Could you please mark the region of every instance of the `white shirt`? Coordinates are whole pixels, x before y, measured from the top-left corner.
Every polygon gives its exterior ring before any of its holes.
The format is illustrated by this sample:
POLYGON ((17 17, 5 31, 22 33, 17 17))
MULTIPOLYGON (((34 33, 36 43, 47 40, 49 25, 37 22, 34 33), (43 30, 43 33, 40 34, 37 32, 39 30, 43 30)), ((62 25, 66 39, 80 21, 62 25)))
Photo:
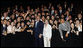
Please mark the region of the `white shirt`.
POLYGON ((78 31, 82 32, 82 28, 81 30, 82 24, 80 28, 80 26, 78 26, 78 31))
POLYGON ((15 26, 12 27, 10 24, 7 28, 7 33, 11 33, 15 32, 15 26))
POLYGON ((7 26, 3 24, 3 27, 7 26))
MULTIPOLYGON (((4 20, 4 17, 2 15, 1 19, 4 20)), ((11 18, 10 17, 6 17, 7 20, 11 18)))
POLYGON ((19 32, 21 28, 20 26, 19 28, 14 28, 16 29, 14 30, 19 32))
POLYGON ((54 12, 54 11, 53 9, 51 12, 51 16, 54 12))
POLYGON ((51 25, 47 24, 47 26, 44 25, 43 34, 44 38, 45 37, 51 38, 52 36, 52 29, 51 25))
POLYGON ((59 10, 60 14, 62 13, 62 10, 59 10))

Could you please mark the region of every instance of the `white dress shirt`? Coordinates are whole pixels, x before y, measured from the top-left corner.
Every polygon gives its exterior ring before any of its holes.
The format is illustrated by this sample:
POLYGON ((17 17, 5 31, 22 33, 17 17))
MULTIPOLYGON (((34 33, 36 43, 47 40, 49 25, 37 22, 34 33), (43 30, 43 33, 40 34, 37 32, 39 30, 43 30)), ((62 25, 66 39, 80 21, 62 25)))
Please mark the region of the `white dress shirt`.
POLYGON ((54 11, 53 9, 51 12, 51 16, 54 12, 54 11))
POLYGON ((37 23, 40 21, 36 21, 35 27, 37 27, 37 23))

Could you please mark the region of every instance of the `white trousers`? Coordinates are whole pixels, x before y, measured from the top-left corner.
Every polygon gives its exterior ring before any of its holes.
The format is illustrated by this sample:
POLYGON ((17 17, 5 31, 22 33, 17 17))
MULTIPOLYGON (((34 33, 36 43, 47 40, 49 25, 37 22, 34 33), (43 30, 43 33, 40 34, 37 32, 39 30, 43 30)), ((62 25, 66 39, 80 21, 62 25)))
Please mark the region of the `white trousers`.
POLYGON ((44 37, 44 47, 50 47, 51 45, 50 46, 50 41, 48 37, 44 37))

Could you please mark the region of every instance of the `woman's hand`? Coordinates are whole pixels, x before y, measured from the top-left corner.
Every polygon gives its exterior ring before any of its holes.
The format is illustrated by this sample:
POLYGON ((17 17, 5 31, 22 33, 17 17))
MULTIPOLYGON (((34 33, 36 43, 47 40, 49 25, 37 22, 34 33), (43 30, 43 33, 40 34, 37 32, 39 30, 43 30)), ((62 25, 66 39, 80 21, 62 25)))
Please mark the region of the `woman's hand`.
POLYGON ((51 41, 51 38, 48 40, 51 41))

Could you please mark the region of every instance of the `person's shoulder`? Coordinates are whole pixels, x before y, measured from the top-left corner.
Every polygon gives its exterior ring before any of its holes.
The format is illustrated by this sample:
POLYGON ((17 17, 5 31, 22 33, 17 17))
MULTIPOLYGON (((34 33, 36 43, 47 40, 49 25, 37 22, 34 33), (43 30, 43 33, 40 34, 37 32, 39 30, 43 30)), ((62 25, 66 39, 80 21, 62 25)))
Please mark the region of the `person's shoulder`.
POLYGON ((65 23, 69 23, 69 21, 65 21, 65 23))
POLYGON ((59 24, 59 28, 61 25, 63 24, 59 24))
POLYGON ((41 20, 38 22, 43 22, 41 20))
POLYGON ((49 27, 52 27, 50 26, 52 25, 48 24, 49 27))
POLYGON ((65 21, 66 24, 70 24, 70 22, 69 21, 65 21))
POLYGON ((39 23, 44 23, 41 21, 39 21, 39 23))
POLYGON ((60 22, 59 27, 61 24, 60 22))
POLYGON ((10 28, 12 26, 8 25, 7 28, 10 28))

